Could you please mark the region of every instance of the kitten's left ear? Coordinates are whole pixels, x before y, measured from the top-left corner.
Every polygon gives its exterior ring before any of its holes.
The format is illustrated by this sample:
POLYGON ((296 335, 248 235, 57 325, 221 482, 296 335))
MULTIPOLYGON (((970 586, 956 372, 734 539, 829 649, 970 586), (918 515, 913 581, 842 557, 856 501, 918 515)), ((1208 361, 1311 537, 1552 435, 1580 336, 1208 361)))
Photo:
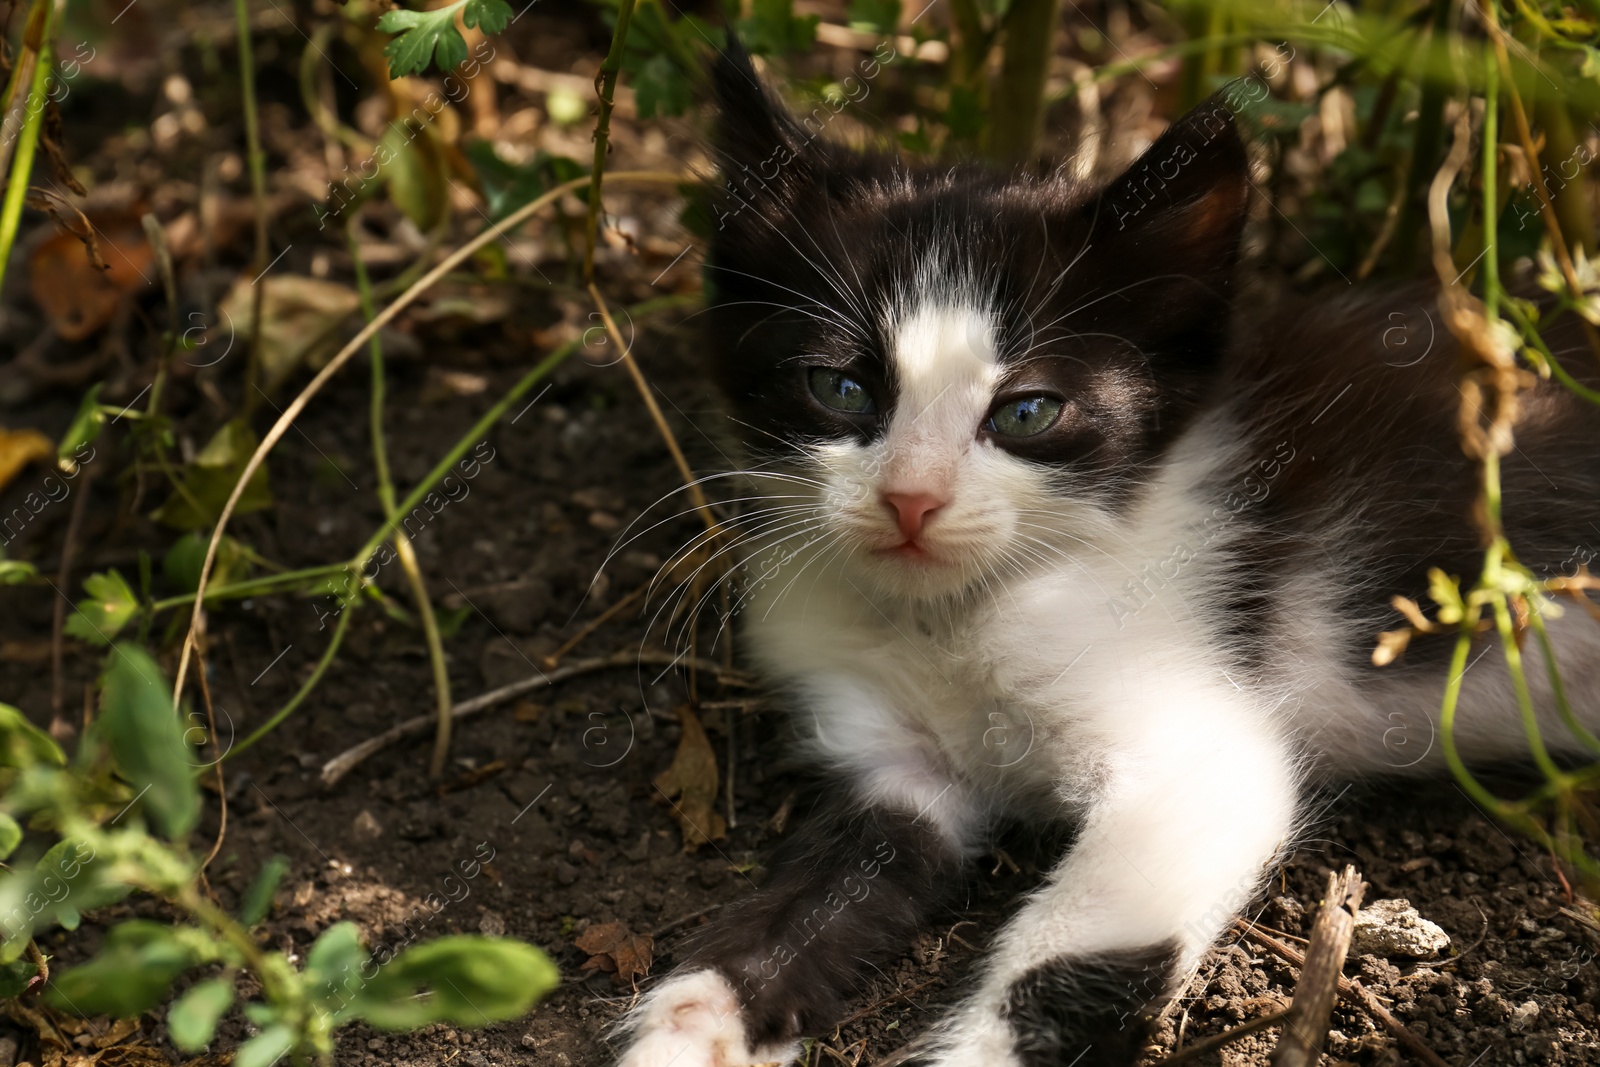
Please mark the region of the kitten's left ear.
POLYGON ((1160 273, 1185 275, 1208 287, 1225 286, 1235 261, 1248 206, 1248 158, 1233 121, 1241 92, 1238 83, 1222 90, 1171 125, 1141 157, 1103 192, 1091 209, 1095 215, 1092 240, 1103 249, 1113 248, 1137 262, 1160 260, 1160 273))
POLYGON ((729 195, 737 202, 786 199, 809 178, 810 138, 758 77, 748 53, 731 28, 711 70, 711 85, 717 112, 713 142, 729 195))

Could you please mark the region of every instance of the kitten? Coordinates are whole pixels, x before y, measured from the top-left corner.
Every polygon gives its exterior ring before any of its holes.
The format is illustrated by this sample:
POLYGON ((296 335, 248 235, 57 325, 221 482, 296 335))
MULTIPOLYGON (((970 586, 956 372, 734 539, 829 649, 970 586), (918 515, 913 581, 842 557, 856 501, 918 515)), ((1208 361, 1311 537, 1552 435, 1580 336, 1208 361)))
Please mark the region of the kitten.
MULTIPOLYGON (((1470 578, 1479 568, 1475 469, 1457 444, 1457 353, 1428 290, 1397 288, 1281 306, 1242 290, 1235 268, 1251 185, 1227 99, 1217 97, 1173 125, 1125 175, 1104 189, 965 166, 924 167, 830 145, 776 106, 741 51, 728 52, 713 75, 722 113, 717 143, 727 184, 708 258, 714 366, 746 445, 758 505, 741 518, 743 649, 765 679, 791 699, 811 757, 832 776, 831 803, 782 846, 766 885, 715 922, 685 965, 650 992, 625 1025, 624 1067, 726 1067, 788 1060, 802 1036, 826 1031, 864 971, 905 947, 932 912, 959 899, 965 870, 1000 817, 1077 827, 1076 843, 1000 932, 967 1000, 915 1044, 912 1062, 947 1067, 1126 1066, 1138 1056, 1149 1016, 1256 891, 1293 838, 1313 787, 1331 777, 1441 766, 1433 731, 1451 640, 1423 638, 1393 667, 1370 665, 1374 634, 1397 623, 1390 595, 1423 596, 1430 565, 1470 578)), ((1509 538, 1536 572, 1553 570, 1600 533, 1600 412, 1545 383, 1529 394, 1505 477, 1509 538)), ((1524 755, 1527 746, 1495 641, 1483 638, 1465 682, 1456 740, 1468 760, 1524 755)), ((1550 625, 1570 697, 1589 723, 1600 721, 1600 627, 1572 609, 1550 625)), ((1556 749, 1574 739, 1554 716, 1542 664, 1528 664, 1547 739, 1556 749)), ((1552 337, 1574 369, 1590 358, 1579 342, 1552 337)))

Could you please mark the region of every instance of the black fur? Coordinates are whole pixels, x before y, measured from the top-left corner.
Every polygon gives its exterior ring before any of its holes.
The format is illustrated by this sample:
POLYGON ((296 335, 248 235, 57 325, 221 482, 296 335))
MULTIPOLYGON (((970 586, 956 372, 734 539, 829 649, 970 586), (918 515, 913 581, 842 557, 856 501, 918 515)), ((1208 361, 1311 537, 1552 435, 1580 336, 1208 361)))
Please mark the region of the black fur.
POLYGON ((1016 1051, 1024 1067, 1123 1067, 1133 1063, 1149 1032, 1147 1011, 1160 999, 1173 975, 1177 953, 1175 946, 1164 944, 1085 957, 1065 957, 1034 968, 1011 986, 1003 1013, 1015 1035, 1016 1051))
MULTIPOLYGON (((1266 639, 1248 642, 1264 655, 1272 652, 1273 611, 1302 611, 1301 603, 1273 603, 1268 593, 1293 574, 1321 571, 1349 621, 1348 632, 1369 636, 1402 624, 1389 599, 1399 593, 1427 605, 1428 569, 1438 567, 1471 585, 1482 564, 1483 546, 1473 510, 1480 490, 1476 464, 1458 445, 1461 355, 1430 285, 1416 284, 1333 299, 1287 299, 1275 310, 1256 305, 1241 310, 1233 352, 1217 385, 1217 403, 1232 405, 1250 428, 1249 457, 1276 473, 1223 487, 1256 498, 1238 512, 1239 527, 1250 531, 1231 590, 1239 633, 1266 639)), ((1521 559, 1539 577, 1574 571, 1584 546, 1600 542, 1600 410, 1553 382, 1542 382, 1521 399, 1527 417, 1516 430, 1516 449, 1502 461, 1506 530, 1521 559)), ((1593 389, 1600 381, 1575 316, 1566 315, 1545 333, 1547 341, 1573 374, 1593 389)), ((1420 669, 1436 676, 1454 642, 1447 636, 1419 639, 1385 675, 1420 669)), ((1351 664, 1370 673, 1370 643, 1351 643, 1351 664)))
POLYGON ((838 1019, 843 1000, 855 989, 862 974, 882 958, 903 950, 932 911, 953 899, 962 886, 964 862, 934 831, 911 816, 838 798, 813 815, 773 856, 770 881, 711 925, 690 952, 692 966, 713 966, 733 985, 745 1007, 750 1036, 755 1044, 818 1032, 838 1019))

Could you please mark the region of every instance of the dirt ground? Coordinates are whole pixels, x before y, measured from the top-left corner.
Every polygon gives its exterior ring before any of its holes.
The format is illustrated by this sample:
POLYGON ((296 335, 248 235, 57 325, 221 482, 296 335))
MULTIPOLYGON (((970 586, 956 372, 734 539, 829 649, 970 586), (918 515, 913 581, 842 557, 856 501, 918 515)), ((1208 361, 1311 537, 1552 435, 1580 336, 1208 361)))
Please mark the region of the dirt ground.
MULTIPOLYGON (((529 1064, 601 1067, 613 1057, 604 1035, 636 995, 669 971, 686 933, 760 882, 762 859, 799 818, 805 778, 786 760, 782 711, 704 671, 695 680, 703 721, 732 790, 717 806, 730 823, 726 840, 687 855, 673 812, 651 781, 670 764, 681 733, 675 710, 689 698, 687 674, 653 665, 595 669, 459 722, 444 786, 428 780, 426 737, 389 745, 330 788, 318 776, 329 757, 431 707, 429 666, 419 631, 368 606, 356 617, 343 650, 304 708, 258 746, 227 761, 228 831, 210 885, 230 906, 270 855, 287 855, 292 867, 262 933, 268 943, 299 954, 333 921, 355 920, 373 945, 464 931, 504 934, 542 946, 560 966, 564 984, 522 1022, 388 1036, 358 1026, 342 1032, 337 1062, 347 1067, 529 1064), (574 943, 589 927, 616 922, 654 939, 654 965, 636 990, 591 967, 574 943), (475 878, 463 879, 457 864, 488 858, 475 878)), ((1250 913, 1283 941, 1299 946, 1330 871, 1354 862, 1368 881, 1367 901, 1403 897, 1450 936, 1451 948, 1432 961, 1354 957, 1348 967, 1418 1038, 1453 1067, 1600 1064, 1600 931, 1579 918, 1549 860, 1486 819, 1456 787, 1443 783, 1358 786, 1328 797, 1323 817, 1250 913)), ((457 701, 537 673, 537 661, 644 582, 700 529, 677 488, 680 480, 626 375, 598 347, 564 365, 538 400, 491 432, 479 475, 414 541, 433 594, 461 618, 445 645, 457 701)), ((559 292, 519 289, 496 322, 410 315, 392 332, 388 430, 396 483, 412 485, 560 332, 586 328, 582 306, 559 292)), ((273 509, 236 520, 233 534, 288 568, 348 557, 379 521, 366 425, 366 370, 353 366, 320 396, 272 456, 273 509)), ((985 861, 966 905, 950 912, 859 993, 847 1021, 808 1049, 808 1064, 877 1064, 936 1019, 1047 858, 1018 849, 985 861)), ((223 739, 240 737, 288 699, 311 671, 331 632, 322 601, 271 596, 211 611, 210 687, 224 716, 223 739)), ((1287 1006, 1298 972, 1256 942, 1229 937, 1162 1017, 1152 1058, 1287 1006)), ((692 462, 703 471, 725 466, 716 411, 695 358, 697 320, 672 310, 638 326, 634 348, 692 462)), ((42 723, 50 721, 50 587, 0 587, 0 694, 42 723)), ((172 534, 124 513, 129 485, 107 476, 91 485, 76 574, 113 567, 133 575, 140 547, 160 557, 172 534)), ((603 261, 607 292, 620 303, 693 287, 694 255, 653 283, 672 251, 611 250, 603 261)), ((664 599, 655 595, 598 627, 564 663, 617 654, 659 656, 675 638, 653 620, 664 599)), ((1366 1010, 1340 1003, 1326 1062, 1370 1066, 1417 1062, 1366 1010)), ((0 424, 62 433, 82 388, 11 380, 0 393, 0 424)), ((45 511, 10 551, 54 575, 71 507, 45 511)), ((192 375, 174 383, 180 434, 202 442, 221 420, 192 375)), ((38 314, 13 282, 0 326, 0 368, 39 332, 38 314)), ((650 165, 682 151, 681 142, 623 132, 616 165, 650 165)), ((107 402, 130 402, 148 380, 128 353, 109 355, 107 402)), ((1194 1063, 1263 1066, 1276 1032, 1269 1028, 1194 1063)), ((78 706, 99 662, 94 649, 68 645, 65 693, 78 706)), ((627 209, 675 241, 670 206, 640 198, 627 209)), ((137 901, 91 914, 94 928, 157 909, 137 901)), ((309 243, 289 252, 288 267, 312 273, 319 250, 309 243)), ((71 958, 93 946, 56 934, 44 946, 71 958)), ((235 1019, 214 1046, 224 1052, 247 1032, 235 1019)), ((195 841, 218 833, 216 796, 195 841)), ((27 1062, 31 1037, 0 1022, 27 1062)), ((283 224, 286 243, 309 233, 304 221, 283 224)), ((379 582, 405 604, 398 574, 379 582)), ((144 1031, 160 1043, 163 1023, 148 1017, 144 1031)), ((559 53, 563 22, 545 26, 559 53)), ((5 512, 25 484, 0 497, 5 512)))

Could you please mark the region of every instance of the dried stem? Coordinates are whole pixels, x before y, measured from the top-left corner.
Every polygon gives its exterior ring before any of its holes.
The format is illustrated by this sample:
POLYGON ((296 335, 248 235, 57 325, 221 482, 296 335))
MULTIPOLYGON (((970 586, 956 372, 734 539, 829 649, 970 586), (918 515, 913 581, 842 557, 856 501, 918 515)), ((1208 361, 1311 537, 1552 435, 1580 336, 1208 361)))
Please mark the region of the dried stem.
MULTIPOLYGON (((247 155, 251 184, 255 228, 252 272, 256 279, 253 288, 253 310, 247 354, 246 382, 252 385, 260 381, 260 354, 265 286, 263 275, 268 268, 268 248, 265 158, 260 141, 258 108, 255 94, 253 52, 247 0, 235 0, 241 83, 241 101, 244 114, 247 155)), ((246 388, 244 406, 246 413, 255 408, 257 391, 246 388)))
POLYGON ((1329 875, 1325 897, 1315 920, 1290 1012, 1271 1059, 1272 1067, 1314 1067, 1321 1055, 1355 923, 1355 915, 1361 904, 1364 885, 1354 866, 1348 864, 1342 873, 1329 875))
MULTIPOLYGON (((220 542, 243 491, 268 454, 318 392, 352 358, 371 337, 434 284, 470 258, 477 251, 529 219, 563 195, 583 185, 588 179, 578 178, 558 185, 459 247, 380 312, 308 383, 278 417, 246 464, 223 509, 211 537, 195 594, 190 629, 181 653, 174 688, 174 706, 181 693, 194 647, 195 631, 220 542)), ((681 175, 651 171, 615 173, 611 180, 678 185, 687 180, 681 175)), ((363 562, 389 534, 393 524, 386 522, 383 530, 364 547, 361 557, 363 562)), ((410 498, 400 506, 403 511, 414 505, 416 501, 410 498)))

